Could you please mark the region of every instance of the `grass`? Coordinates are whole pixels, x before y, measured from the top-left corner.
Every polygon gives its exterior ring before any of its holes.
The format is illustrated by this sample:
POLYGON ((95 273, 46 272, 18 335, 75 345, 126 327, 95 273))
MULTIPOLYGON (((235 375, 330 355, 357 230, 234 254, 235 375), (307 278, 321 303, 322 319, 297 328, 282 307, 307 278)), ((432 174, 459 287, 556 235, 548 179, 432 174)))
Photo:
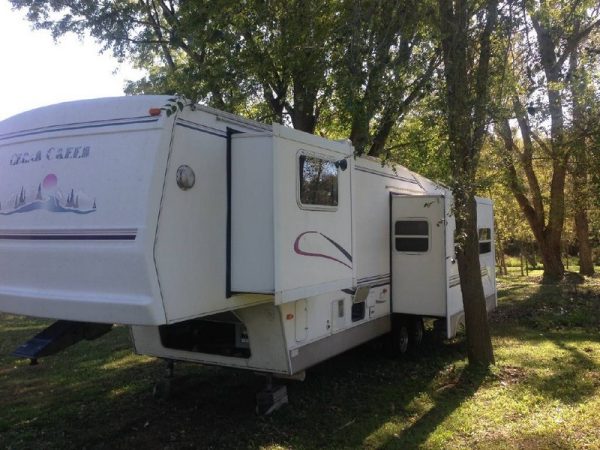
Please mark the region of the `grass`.
POLYGON ((254 394, 262 387, 263 379, 249 373, 187 364, 178 365, 171 400, 162 403, 152 399, 151 386, 164 372, 164 364, 152 358, 132 355, 127 329, 121 327, 95 341, 80 343, 57 356, 44 359, 37 367, 7 356, 13 349, 45 326, 48 322, 0 314, 0 448, 22 449, 37 448, 145 448, 149 449, 210 448, 354 448, 497 449, 600 448, 600 282, 594 278, 578 285, 541 286, 530 279, 513 275, 500 279, 499 306, 490 319, 497 364, 489 371, 472 370, 466 365, 464 338, 436 346, 426 341, 421 354, 400 358, 382 354, 375 345, 364 345, 310 369, 305 382, 288 383, 290 404, 269 418, 254 415, 254 394))

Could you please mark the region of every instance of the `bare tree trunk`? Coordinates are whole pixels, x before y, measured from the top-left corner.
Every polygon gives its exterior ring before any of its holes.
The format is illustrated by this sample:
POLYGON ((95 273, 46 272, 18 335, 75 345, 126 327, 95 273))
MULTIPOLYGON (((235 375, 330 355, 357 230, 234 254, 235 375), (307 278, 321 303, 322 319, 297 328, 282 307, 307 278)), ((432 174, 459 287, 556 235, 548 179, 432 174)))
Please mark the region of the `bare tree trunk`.
MULTIPOLYGON (((570 81, 573 107, 573 157, 574 167, 572 175, 573 185, 573 203, 575 211, 574 216, 574 226, 579 248, 579 274, 590 276, 595 273, 589 236, 589 226, 587 210, 589 205, 588 172, 588 163, 586 143, 582 133, 585 114, 582 99, 585 94, 585 75, 579 64, 579 53, 576 47, 571 54, 569 62, 570 81)), ((579 24, 575 27, 579 30, 579 24)))
POLYGON ((552 163, 553 168, 551 184, 549 213, 547 223, 545 219, 545 208, 540 185, 533 167, 533 146, 532 133, 524 109, 516 97, 513 101, 514 110, 523 139, 523 152, 519 151, 513 139, 508 120, 498 121, 496 130, 504 142, 504 159, 508 176, 509 186, 529 224, 540 250, 544 267, 543 283, 549 283, 560 281, 564 275, 564 268, 561 258, 561 249, 560 245, 564 219, 564 192, 566 173, 566 158, 553 158, 552 163), (524 170, 531 200, 527 197, 526 192, 517 172, 513 156, 517 155, 524 170))
POLYGON ((477 227, 477 209, 475 199, 471 198, 457 199, 459 203, 465 200, 464 216, 461 220, 457 218, 457 229, 467 231, 462 250, 457 253, 457 260, 461 281, 464 309, 467 326, 467 345, 469 362, 482 363, 486 365, 494 362, 494 357, 487 317, 487 312, 484 292, 481 280, 481 269, 479 259, 479 245, 477 227), (462 282, 463 277, 467 279, 466 283, 462 282))
POLYGON ((575 226, 575 231, 577 236, 578 242, 580 274, 590 276, 594 274, 595 272, 593 261, 592 249, 589 238, 589 224, 586 210, 577 210, 574 218, 575 226))
POLYGON ((440 20, 441 43, 444 62, 444 75, 446 83, 446 99, 448 135, 452 165, 454 205, 457 235, 462 237, 457 255, 465 315, 469 363, 486 366, 494 363, 494 358, 480 269, 475 194, 475 173, 487 125, 487 111, 489 99, 489 65, 491 57, 491 37, 497 22, 497 0, 488 0, 482 8, 478 23, 483 27, 476 32, 469 27, 476 7, 475 2, 455 0, 438 0, 440 20), (472 59, 471 50, 478 51, 478 58, 472 59))
POLYGON ((561 253, 560 240, 556 241, 556 240, 549 242, 545 240, 540 242, 540 250, 544 267, 544 273, 542 281, 544 283, 554 283, 560 281, 564 276, 564 266, 561 257, 561 253))

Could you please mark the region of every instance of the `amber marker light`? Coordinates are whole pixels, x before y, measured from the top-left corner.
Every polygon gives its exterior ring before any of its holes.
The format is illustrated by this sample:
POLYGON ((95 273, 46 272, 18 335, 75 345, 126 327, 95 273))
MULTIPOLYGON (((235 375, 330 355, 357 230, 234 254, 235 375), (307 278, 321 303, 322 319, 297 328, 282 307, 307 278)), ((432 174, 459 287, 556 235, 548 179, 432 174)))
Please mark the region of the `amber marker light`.
POLYGON ((294 317, 294 315, 290 313, 291 314, 287 314, 286 317, 287 320, 292 320, 294 317))
POLYGON ((159 108, 150 108, 149 111, 149 115, 152 116, 160 116, 161 114, 161 109, 159 108))

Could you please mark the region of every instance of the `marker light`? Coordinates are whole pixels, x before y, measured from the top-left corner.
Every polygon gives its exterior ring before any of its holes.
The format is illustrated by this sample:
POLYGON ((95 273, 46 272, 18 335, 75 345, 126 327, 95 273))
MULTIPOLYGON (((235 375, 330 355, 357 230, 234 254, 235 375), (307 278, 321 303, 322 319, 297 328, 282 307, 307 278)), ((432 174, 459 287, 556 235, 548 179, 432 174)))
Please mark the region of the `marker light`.
POLYGON ((148 110, 150 116, 160 116, 161 114, 161 109, 159 108, 150 108, 149 111, 148 110))

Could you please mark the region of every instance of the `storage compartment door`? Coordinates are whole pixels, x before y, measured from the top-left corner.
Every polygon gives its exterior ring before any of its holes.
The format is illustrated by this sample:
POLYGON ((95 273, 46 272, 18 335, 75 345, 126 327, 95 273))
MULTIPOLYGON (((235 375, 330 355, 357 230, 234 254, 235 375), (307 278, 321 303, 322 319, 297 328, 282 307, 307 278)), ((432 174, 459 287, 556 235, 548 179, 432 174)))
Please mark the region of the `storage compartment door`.
POLYGON ((446 316, 445 231, 445 217, 444 198, 440 196, 403 196, 391 194, 391 254, 392 276, 392 312, 429 316, 446 316))

